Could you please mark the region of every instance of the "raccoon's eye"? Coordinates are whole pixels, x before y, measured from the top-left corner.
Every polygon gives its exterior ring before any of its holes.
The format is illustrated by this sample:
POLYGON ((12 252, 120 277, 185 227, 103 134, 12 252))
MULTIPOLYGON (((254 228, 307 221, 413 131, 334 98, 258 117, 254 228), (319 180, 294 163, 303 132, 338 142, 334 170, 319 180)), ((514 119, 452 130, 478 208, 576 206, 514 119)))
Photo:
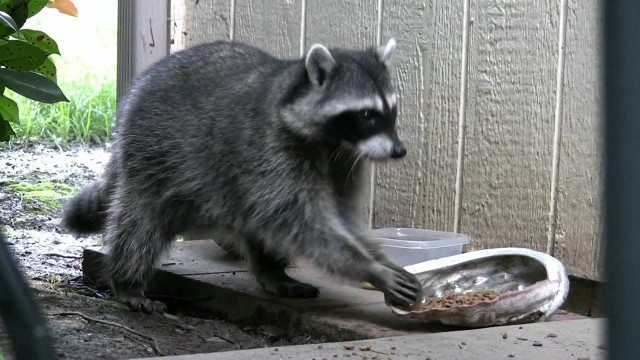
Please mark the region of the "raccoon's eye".
POLYGON ((375 116, 373 112, 369 110, 363 110, 358 113, 359 120, 364 121, 367 125, 371 126, 375 125, 375 116))

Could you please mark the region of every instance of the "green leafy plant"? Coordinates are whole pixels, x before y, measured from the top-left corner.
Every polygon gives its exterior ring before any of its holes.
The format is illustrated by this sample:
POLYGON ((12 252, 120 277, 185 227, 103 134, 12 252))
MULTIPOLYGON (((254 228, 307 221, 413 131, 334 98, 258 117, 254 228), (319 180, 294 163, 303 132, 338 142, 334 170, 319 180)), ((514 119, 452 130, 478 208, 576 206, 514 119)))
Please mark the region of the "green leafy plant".
POLYGON ((60 55, 57 43, 44 32, 30 29, 22 29, 27 19, 37 14, 46 7, 57 8, 60 12, 77 17, 77 11, 70 0, 0 0, 0 142, 8 141, 15 133, 11 124, 19 124, 19 108, 15 101, 4 95, 5 89, 9 89, 22 96, 40 102, 49 104, 69 101, 63 92, 57 84, 56 67, 50 56, 55 54, 60 55))

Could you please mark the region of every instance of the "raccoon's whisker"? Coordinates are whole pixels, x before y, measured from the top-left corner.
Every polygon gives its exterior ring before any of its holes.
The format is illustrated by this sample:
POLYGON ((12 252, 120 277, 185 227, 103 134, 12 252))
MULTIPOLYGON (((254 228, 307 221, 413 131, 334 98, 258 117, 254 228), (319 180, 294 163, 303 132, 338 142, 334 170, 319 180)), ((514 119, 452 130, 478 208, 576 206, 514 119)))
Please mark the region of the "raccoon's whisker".
POLYGON ((350 181, 349 180, 349 179, 354 172, 356 166, 359 161, 363 158, 363 154, 358 154, 349 171, 346 178, 346 182, 350 181))
POLYGON ((338 160, 345 150, 344 147, 340 146, 338 146, 333 152, 331 156, 329 158, 329 162, 337 162, 338 160), (333 160, 330 159, 333 157, 333 160))
POLYGON ((337 160, 338 156, 340 155, 341 149, 342 148, 338 147, 330 154, 328 161, 329 159, 329 163, 331 163, 337 160))

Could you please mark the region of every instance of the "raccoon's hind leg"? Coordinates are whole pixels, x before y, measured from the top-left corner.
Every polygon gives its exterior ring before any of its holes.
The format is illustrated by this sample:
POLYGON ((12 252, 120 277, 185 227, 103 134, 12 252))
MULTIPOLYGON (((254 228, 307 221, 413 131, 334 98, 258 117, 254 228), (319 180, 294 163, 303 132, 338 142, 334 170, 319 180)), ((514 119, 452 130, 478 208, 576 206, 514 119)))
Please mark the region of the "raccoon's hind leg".
POLYGON ((247 240, 247 251, 252 272, 258 282, 265 292, 278 296, 284 297, 301 298, 313 298, 318 296, 319 290, 314 286, 299 281, 292 278, 286 274, 285 269, 288 265, 288 260, 279 258, 270 254, 265 251, 260 242, 247 240))
POLYGON ((118 300, 126 304, 134 311, 142 311, 148 313, 157 312, 161 313, 166 311, 166 304, 150 300, 144 296, 145 287, 152 274, 157 260, 174 239, 174 234, 170 232, 169 226, 157 217, 152 215, 135 201, 130 201, 125 204, 119 203, 110 209, 105 236, 105 241, 110 247, 107 268, 113 290, 118 300))

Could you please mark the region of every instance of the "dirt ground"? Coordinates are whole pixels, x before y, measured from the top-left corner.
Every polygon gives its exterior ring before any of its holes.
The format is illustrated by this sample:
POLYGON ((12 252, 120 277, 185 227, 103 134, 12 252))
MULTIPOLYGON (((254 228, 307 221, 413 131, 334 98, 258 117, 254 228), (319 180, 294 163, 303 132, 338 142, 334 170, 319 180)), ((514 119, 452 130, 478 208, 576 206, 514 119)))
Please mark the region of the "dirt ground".
MULTIPOLYGON (((0 226, 7 236, 11 248, 30 282, 55 338, 57 354, 63 359, 116 359, 223 351, 270 346, 317 342, 305 335, 287 339, 278 329, 268 327, 246 328, 217 319, 189 316, 179 310, 177 314, 149 315, 134 313, 112 299, 109 292, 82 282, 81 254, 85 247, 101 244, 100 236, 76 239, 59 227, 61 198, 97 178, 108 158, 108 151, 102 148, 79 147, 62 151, 44 146, 15 146, 11 148, 0 148, 0 226)), ((11 359, 11 347, 0 325, 0 349, 7 359, 11 359)))

